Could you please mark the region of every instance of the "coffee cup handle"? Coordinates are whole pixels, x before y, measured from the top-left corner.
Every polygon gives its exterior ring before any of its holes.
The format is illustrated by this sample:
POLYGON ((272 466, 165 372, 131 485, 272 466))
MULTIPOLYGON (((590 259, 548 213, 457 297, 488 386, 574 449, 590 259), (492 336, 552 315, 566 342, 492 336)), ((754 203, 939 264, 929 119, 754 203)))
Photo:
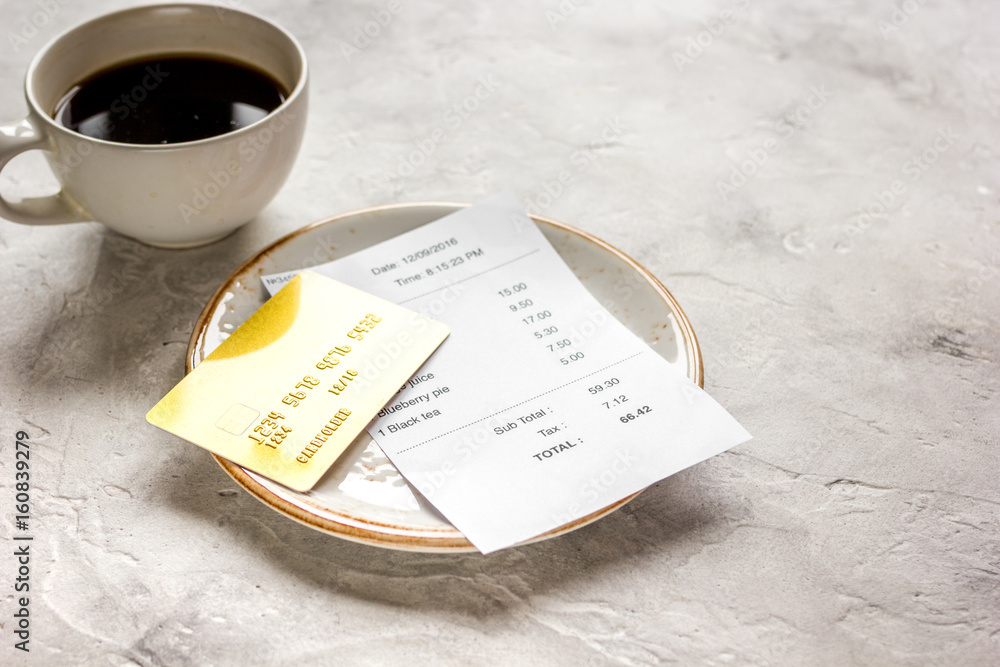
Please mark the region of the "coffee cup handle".
MULTIPOLYGON (((27 197, 12 201, 0 195, 0 217, 15 222, 32 225, 47 225, 86 221, 91 220, 61 191, 54 195, 39 197, 27 197)), ((46 149, 48 147, 45 135, 29 117, 19 122, 0 126, 0 171, 15 157, 21 153, 30 150, 46 149)))

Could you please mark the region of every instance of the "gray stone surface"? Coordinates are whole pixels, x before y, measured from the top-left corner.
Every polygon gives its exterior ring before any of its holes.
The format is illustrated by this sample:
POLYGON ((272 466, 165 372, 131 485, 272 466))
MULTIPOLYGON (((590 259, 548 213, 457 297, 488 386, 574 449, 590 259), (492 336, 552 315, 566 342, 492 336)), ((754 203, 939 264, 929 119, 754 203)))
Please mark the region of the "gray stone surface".
MULTIPOLYGON (((350 59, 342 48, 385 2, 246 1, 243 5, 281 22, 301 39, 313 64, 312 111, 305 146, 287 187, 256 221, 215 246, 178 253, 146 247, 90 224, 34 229, 0 221, 0 425, 0 540, 0 662, 17 665, 476 664, 997 664, 1000 660, 1000 458, 997 391, 1000 387, 999 4, 983 2, 904 2, 874 1, 707 3, 412 2, 350 59), (708 390, 756 436, 751 442, 658 484, 616 514, 566 537, 485 557, 407 554, 354 545, 311 531, 273 512, 236 487, 207 453, 145 425, 144 412, 182 376, 185 344, 201 307, 225 276, 256 249, 314 219, 371 204, 437 199, 472 201, 506 187, 547 214, 603 237, 651 268, 675 294, 693 322, 704 352, 708 390), (13 650, 13 438, 20 428, 32 435, 31 654, 13 650), (447 111, 473 94, 483 76, 496 87, 457 127, 447 111), (446 135, 412 174, 403 162, 440 126, 446 135), (541 196, 565 169, 573 179, 554 200, 541 196), (761 163, 743 180, 732 174, 754 154, 761 163), (880 211, 879 196, 896 182, 899 193, 880 211)), ((66 2, 43 23, 39 3, 0 0, 4 32, 0 52, 0 119, 22 117, 21 78, 33 53, 59 31, 126 1, 66 2), (8 36, 34 22, 38 32, 16 51, 8 36)), ((26 155, 0 176, 4 192, 52 188, 40 159, 26 155)))

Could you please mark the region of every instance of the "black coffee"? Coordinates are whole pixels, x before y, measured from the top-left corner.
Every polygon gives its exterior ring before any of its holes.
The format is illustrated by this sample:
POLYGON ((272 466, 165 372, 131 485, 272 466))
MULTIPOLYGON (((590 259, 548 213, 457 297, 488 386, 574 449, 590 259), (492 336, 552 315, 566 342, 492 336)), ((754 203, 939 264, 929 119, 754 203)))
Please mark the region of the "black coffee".
POLYGON ((287 96, 286 90, 266 74, 239 63, 205 56, 170 56, 126 63, 99 72, 76 85, 63 96, 54 112, 54 119, 65 127, 94 138, 129 144, 167 144, 199 140, 236 130, 256 122, 280 105, 287 96))

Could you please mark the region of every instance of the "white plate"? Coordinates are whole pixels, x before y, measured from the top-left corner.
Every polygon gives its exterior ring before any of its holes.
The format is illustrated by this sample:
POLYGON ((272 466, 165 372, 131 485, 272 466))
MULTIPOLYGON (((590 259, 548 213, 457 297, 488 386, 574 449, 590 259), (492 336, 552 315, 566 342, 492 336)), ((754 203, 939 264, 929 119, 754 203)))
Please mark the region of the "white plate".
MULTIPOLYGON (((312 491, 300 494, 216 456, 219 464, 245 489, 272 508, 311 527, 353 541, 389 548, 430 552, 476 551, 472 545, 412 489, 366 433, 362 433, 312 491)), ((309 267, 347 255, 454 212, 468 204, 446 203, 418 203, 382 206, 346 213, 311 224, 269 245, 233 272, 208 302, 196 323, 187 352, 186 367, 188 373, 267 299, 260 276, 309 267)), ((620 251, 593 236, 557 221, 531 216, 587 289, 623 323, 699 385, 703 384, 701 355, 692 327, 674 298, 653 275, 620 251)), ((547 539, 575 529, 604 516, 631 500, 637 493, 588 516, 531 540, 547 539)))

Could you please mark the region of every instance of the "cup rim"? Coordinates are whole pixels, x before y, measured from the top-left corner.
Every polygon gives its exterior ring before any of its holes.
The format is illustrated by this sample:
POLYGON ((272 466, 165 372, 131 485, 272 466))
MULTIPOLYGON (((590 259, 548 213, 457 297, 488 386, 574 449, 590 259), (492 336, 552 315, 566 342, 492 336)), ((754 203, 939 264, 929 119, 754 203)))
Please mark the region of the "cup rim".
POLYGON ((124 150, 170 151, 193 146, 200 146, 221 141, 229 141, 250 134, 269 122, 304 95, 308 84, 308 61, 303 47, 291 33, 279 24, 254 12, 218 5, 190 2, 165 2, 140 5, 101 14, 64 30, 42 46, 29 63, 24 80, 24 93, 31 111, 45 123, 47 129, 87 142, 124 150), (264 23, 275 29, 285 37, 294 48, 301 67, 301 72, 292 90, 282 103, 262 118, 240 129, 196 140, 163 144, 140 144, 111 141, 94 137, 77 132, 58 123, 41 105, 35 95, 31 83, 42 60, 55 45, 73 33, 90 28, 98 22, 122 15, 145 12, 161 8, 187 8, 199 11, 213 11, 234 12, 264 23))

